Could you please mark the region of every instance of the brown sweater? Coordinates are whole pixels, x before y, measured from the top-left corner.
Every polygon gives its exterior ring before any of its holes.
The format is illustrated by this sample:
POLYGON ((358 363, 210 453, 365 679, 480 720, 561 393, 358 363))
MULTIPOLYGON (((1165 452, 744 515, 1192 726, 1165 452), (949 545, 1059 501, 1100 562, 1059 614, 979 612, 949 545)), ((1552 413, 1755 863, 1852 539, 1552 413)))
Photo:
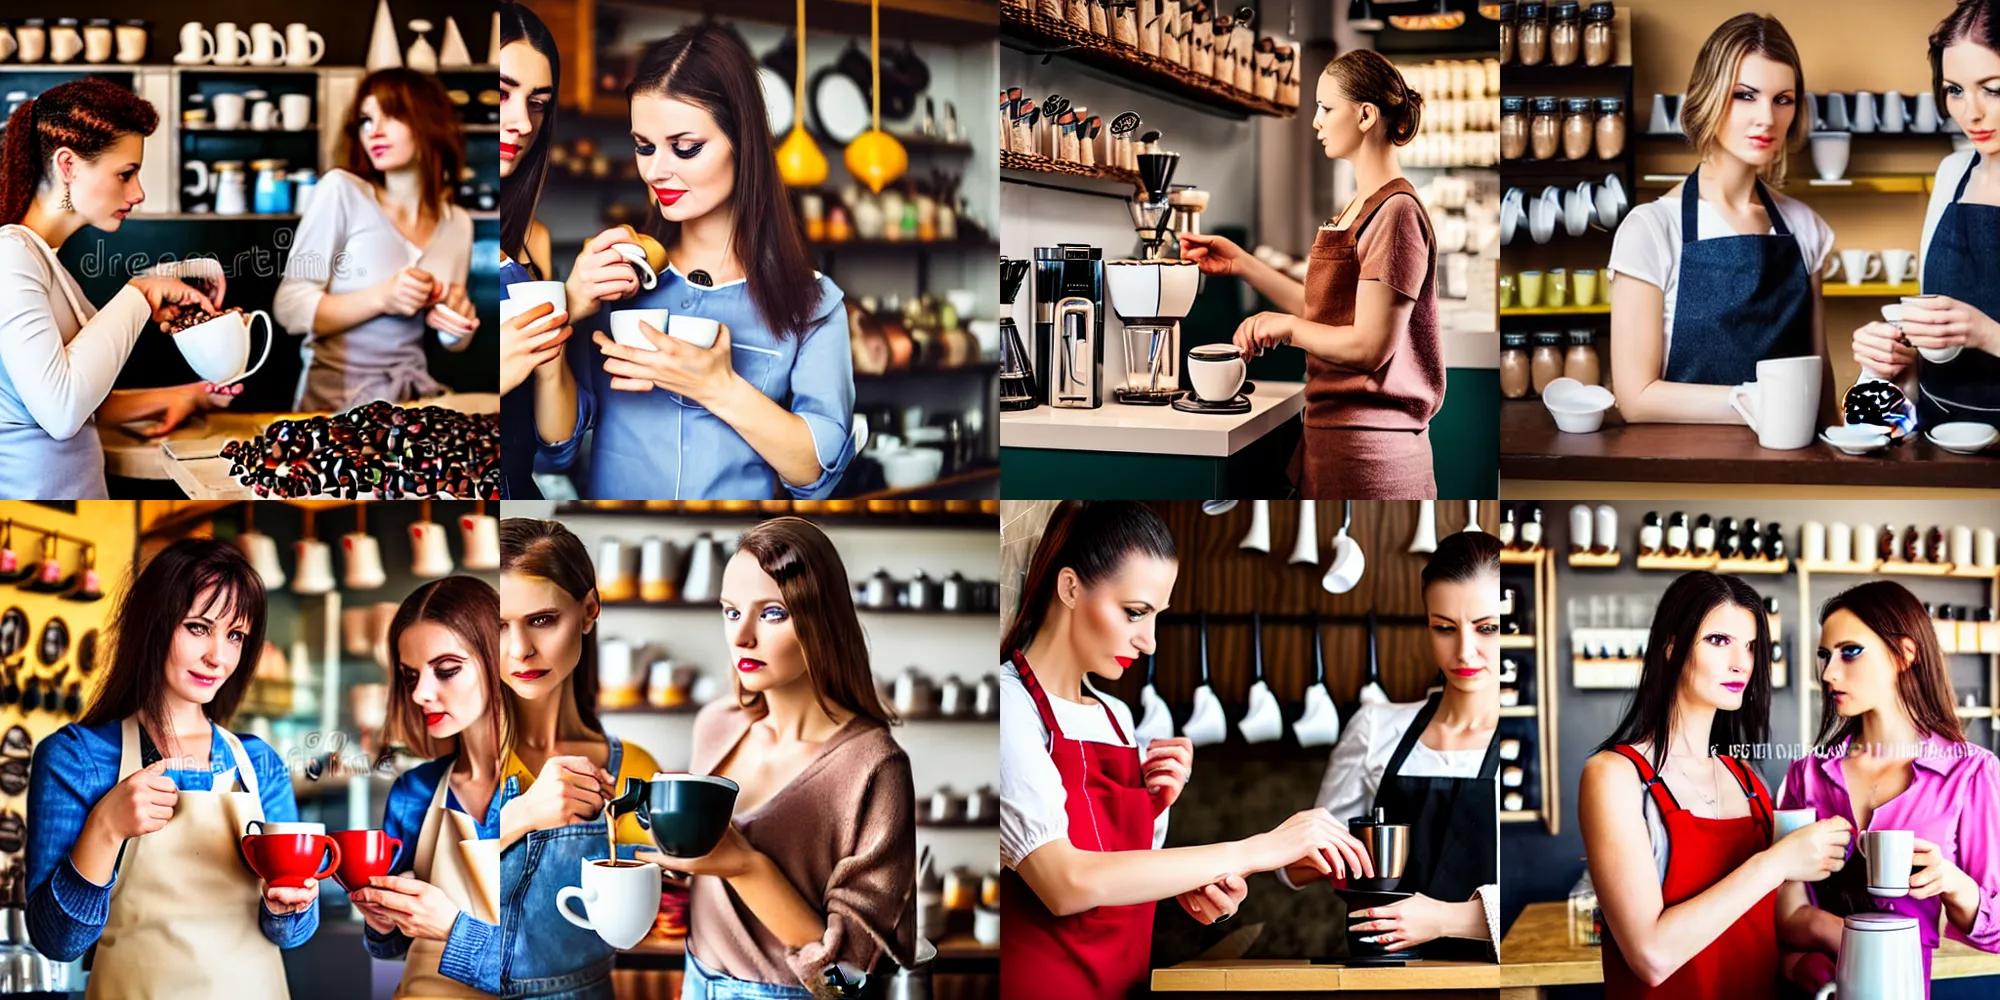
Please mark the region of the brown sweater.
MULTIPOLYGON (((757 919, 722 878, 695 876, 690 893, 690 951, 707 967, 738 979, 786 985, 813 985, 825 967, 839 961, 870 971, 883 954, 908 967, 915 957, 915 796, 909 759, 885 726, 858 716, 830 737, 822 751, 788 784, 757 808, 735 814, 734 823, 750 845, 770 858, 808 904, 823 914, 828 928, 823 938, 796 950, 787 948, 757 919)), ((694 726, 691 772, 712 774, 753 724, 747 712, 723 699, 702 709, 694 726)))

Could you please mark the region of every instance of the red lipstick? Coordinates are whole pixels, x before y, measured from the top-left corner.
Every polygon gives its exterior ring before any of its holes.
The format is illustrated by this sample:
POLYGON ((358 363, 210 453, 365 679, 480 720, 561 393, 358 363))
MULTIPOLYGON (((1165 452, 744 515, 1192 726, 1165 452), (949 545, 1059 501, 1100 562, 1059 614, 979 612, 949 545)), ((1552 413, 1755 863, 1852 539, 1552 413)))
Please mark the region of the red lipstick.
POLYGON ((1464 678, 1468 678, 1476 676, 1483 672, 1483 668, 1464 668, 1452 668, 1452 673, 1456 676, 1464 678))
POLYGON ((425 713, 425 726, 435 726, 445 717, 445 713, 441 712, 429 712, 425 713))
POLYGON ((520 147, 516 144, 503 141, 499 144, 499 154, 502 159, 509 160, 513 159, 517 156, 520 147))
POLYGON ((667 206, 673 205, 682 197, 688 193, 686 189, 657 188, 653 190, 662 205, 667 206))
POLYGON ((1985 143, 1991 140, 1996 134, 1994 130, 1983 130, 1979 131, 1968 131, 1967 136, 1977 143, 1985 143))
POLYGON ((752 658, 745 657, 738 660, 736 665, 739 672, 746 673, 750 673, 761 669, 767 665, 763 662, 752 658))
POLYGON ((1746 688, 1746 682, 1725 682, 1722 686, 1733 693, 1740 693, 1746 688))
POLYGON ((546 670, 527 670, 514 672, 509 675, 520 681, 526 682, 530 682, 541 679, 550 672, 546 670))
POLYGON ((1137 657, 1121 656, 1115 657, 1121 668, 1129 668, 1135 661, 1137 657))

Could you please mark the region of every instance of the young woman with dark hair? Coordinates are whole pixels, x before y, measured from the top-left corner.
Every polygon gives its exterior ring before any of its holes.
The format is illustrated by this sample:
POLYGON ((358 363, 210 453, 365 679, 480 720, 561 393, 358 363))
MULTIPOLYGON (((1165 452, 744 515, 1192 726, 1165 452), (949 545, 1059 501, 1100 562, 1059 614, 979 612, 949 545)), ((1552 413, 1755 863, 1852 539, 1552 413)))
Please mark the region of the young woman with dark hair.
POLYGON ((807 1000, 837 981, 854 985, 916 964, 915 796, 909 759, 889 732, 895 716, 880 702, 843 562, 827 535, 807 520, 789 517, 766 520, 748 531, 723 571, 720 596, 723 630, 732 653, 735 698, 712 701, 695 719, 690 772, 726 777, 740 786, 732 823, 715 849, 699 859, 672 858, 647 850, 635 856, 694 876, 689 903, 688 969, 681 1000, 715 1000, 743 996, 807 1000))
POLYGON ((90 995, 140 998, 289 995, 281 951, 304 943, 318 929, 317 884, 292 889, 266 885, 241 861, 238 842, 248 821, 293 822, 299 819, 288 766, 265 741, 225 730, 265 648, 265 592, 260 578, 236 547, 204 539, 176 541, 151 558, 126 586, 109 629, 112 651, 100 688, 82 717, 39 742, 34 753, 27 808, 28 927, 34 949, 57 961, 71 962, 96 945, 90 995))
POLYGON ((1767 740, 1770 691, 1770 632, 1758 593, 1735 576, 1692 571, 1673 581, 1662 597, 1648 637, 1638 689, 1617 728, 1583 767, 1578 808, 1590 870, 1605 920, 1603 964, 1607 998, 1777 997, 1779 964, 1774 915, 1775 893, 1785 881, 1816 881, 1841 868, 1852 830, 1845 820, 1830 819, 1796 830, 1774 844, 1771 799, 1754 770, 1734 755, 1767 740))
POLYGON ((1778 896, 1777 915, 1789 979, 1811 992, 1833 978, 1846 916, 1858 913, 1889 913, 1915 917, 1923 941, 1926 989, 1942 921, 1947 934, 1982 950, 2000 953, 2000 763, 1992 752, 1967 740, 1957 717, 1949 671, 1928 613, 1914 595, 1895 581, 1879 580, 1852 587, 1828 600, 1821 610, 1818 655, 1823 700, 1815 755, 1796 760, 1789 769, 1779 795, 1780 808, 1813 808, 1819 818, 1852 824, 1856 830, 1889 829, 1913 831, 1916 843, 1907 896, 1881 898, 1868 892, 1865 863, 1859 860, 1816 886, 1787 882, 1778 896))
POLYGON ((451 200, 465 157, 457 118, 443 85, 436 78, 404 67, 376 71, 363 78, 341 128, 343 165, 324 174, 298 226, 272 310, 279 325, 306 339, 300 350, 305 366, 294 400, 296 410, 341 410, 378 399, 400 402, 447 391, 430 377, 424 354, 425 328, 435 329, 445 350, 462 351, 470 344, 479 322, 466 290, 472 239, 472 217, 451 200))
MULTIPOLYGON (((606 856, 605 800, 629 778, 648 779, 661 768, 649 752, 606 733, 598 717, 596 572, 581 540, 557 521, 510 517, 501 522, 500 646, 506 705, 514 736, 502 769, 504 804, 500 814, 501 880, 510 890, 502 905, 503 986, 506 996, 558 1000, 611 1000, 612 949, 596 934, 554 917, 555 897, 563 887, 577 884, 583 860, 606 856)), ((625 860, 653 841, 631 813, 616 822, 617 852, 625 860)))
POLYGON ((1305 351, 1307 372, 1305 433, 1290 469, 1303 497, 1319 499, 1417 499, 1437 494, 1427 425, 1442 405, 1445 381, 1436 292, 1436 242, 1428 213, 1399 167, 1397 149, 1415 139, 1425 103, 1386 57, 1360 48, 1333 59, 1318 81, 1314 128, 1326 156, 1352 164, 1358 193, 1338 216, 1318 229, 1305 282, 1292 280, 1220 236, 1183 235, 1182 251, 1208 274, 1240 275, 1280 309, 1251 316, 1235 331, 1234 342, 1246 357, 1286 343, 1305 351))
POLYGON ((113 386, 146 324, 173 322, 185 307, 215 312, 226 290, 220 265, 210 258, 163 265, 133 278, 100 310, 87 300, 56 252, 86 225, 114 234, 146 195, 139 179, 144 139, 158 128, 158 111, 132 91, 100 78, 89 77, 55 86, 16 107, 0 137, 0 496, 17 499, 87 499, 107 496, 103 453, 94 424, 159 420, 162 434, 200 411, 227 406, 242 390, 199 383, 165 388, 113 391, 113 386), (204 283, 206 291, 178 280, 180 275, 204 283))
MULTIPOLYGON (((1393 953, 1421 945, 1424 959, 1497 961, 1498 929, 1498 683, 1500 611, 1499 540, 1483 531, 1467 530, 1443 538, 1422 572, 1422 589, 1431 631, 1431 655, 1443 681, 1421 701, 1397 704, 1364 697, 1331 752, 1316 804, 1341 822, 1382 808, 1387 822, 1409 825, 1411 838, 1405 874, 1396 891, 1416 894, 1399 903, 1348 912, 1354 931, 1369 933, 1393 953)), ((1321 880, 1310 866, 1294 865, 1279 874, 1294 889, 1321 880)))
POLYGON ((394 656, 387 738, 430 760, 401 774, 387 794, 383 831, 403 844, 389 871, 349 895, 365 922, 365 948, 377 959, 406 958, 396 996, 459 996, 499 994, 501 987, 499 820, 503 799, 499 770, 512 738, 500 677, 497 636, 498 598, 492 587, 473 576, 451 576, 425 584, 404 599, 390 623, 387 643, 394 656))
MULTIPOLYGON (((832 491, 852 457, 853 377, 842 294, 831 280, 813 270, 776 165, 753 58, 734 29, 706 19, 644 48, 627 91, 637 166, 658 213, 647 224, 666 249, 669 263, 656 285, 627 304, 721 323, 715 343, 705 348, 642 325, 652 350, 615 344, 598 318, 591 342, 572 337, 567 352, 584 396, 584 420, 570 439, 542 450, 557 467, 575 463, 584 427, 595 427, 584 497, 716 497, 824 497, 832 491)), ((617 288, 584 288, 599 257, 616 254, 604 244, 569 278, 571 322, 589 318, 617 288)))
POLYGON ((1232 916, 1247 892, 1243 877, 1303 862, 1322 875, 1373 874, 1364 849, 1326 809, 1304 810, 1268 832, 1229 842, 1162 850, 1169 812, 1192 772, 1192 746, 1185 738, 1153 741, 1144 751, 1136 744, 1130 708, 1089 684, 1091 675, 1115 681, 1138 657, 1154 654, 1156 617, 1167 608, 1179 570, 1174 541, 1160 515, 1144 504, 1126 501, 1063 501, 1053 512, 1031 559, 1019 606, 1002 642, 1000 742, 1003 980, 1034 984, 1038 995, 1093 1000, 1122 1000, 1146 982, 1156 901, 1174 897, 1193 918, 1209 924, 1232 916))

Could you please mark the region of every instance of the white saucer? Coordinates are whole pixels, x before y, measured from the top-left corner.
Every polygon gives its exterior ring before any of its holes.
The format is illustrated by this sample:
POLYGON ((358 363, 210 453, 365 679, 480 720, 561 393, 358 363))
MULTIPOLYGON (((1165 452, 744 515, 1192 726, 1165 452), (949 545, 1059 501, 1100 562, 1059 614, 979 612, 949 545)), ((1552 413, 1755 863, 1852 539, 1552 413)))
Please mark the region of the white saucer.
POLYGON ((1989 425, 1976 422, 1951 422, 1926 430, 1925 437, 1942 449, 1959 454, 1975 454, 1984 450, 2000 439, 2000 431, 1989 425))
POLYGON ((1890 438, 1885 428, 1871 434, 1859 431, 1863 428, 1875 429, 1877 425, 1847 425, 1823 429, 1819 436, 1822 441, 1849 455, 1862 455, 1883 449, 1889 444, 1890 438))

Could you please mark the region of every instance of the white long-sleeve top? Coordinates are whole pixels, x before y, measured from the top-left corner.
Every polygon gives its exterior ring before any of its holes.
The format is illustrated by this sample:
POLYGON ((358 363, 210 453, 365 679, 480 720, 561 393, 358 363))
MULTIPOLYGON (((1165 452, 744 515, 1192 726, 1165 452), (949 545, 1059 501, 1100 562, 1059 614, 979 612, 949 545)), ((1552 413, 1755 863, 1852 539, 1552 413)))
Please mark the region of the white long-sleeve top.
MULTIPOLYGON (((1041 846, 1069 836, 1069 821, 1066 809, 1067 793, 1050 752, 1051 735, 1012 661, 1006 661, 1000 670, 1000 853, 1003 866, 1015 869, 1041 846)), ((1086 678, 1084 692, 1103 703, 1103 707, 1050 697, 1050 705, 1066 738, 1084 742, 1135 748, 1132 712, 1121 700, 1093 689, 1086 678), (1107 706, 1118 720, 1115 730, 1105 713, 1107 706)), ((1158 850, 1165 841, 1170 808, 1156 816, 1151 847, 1158 850)))

